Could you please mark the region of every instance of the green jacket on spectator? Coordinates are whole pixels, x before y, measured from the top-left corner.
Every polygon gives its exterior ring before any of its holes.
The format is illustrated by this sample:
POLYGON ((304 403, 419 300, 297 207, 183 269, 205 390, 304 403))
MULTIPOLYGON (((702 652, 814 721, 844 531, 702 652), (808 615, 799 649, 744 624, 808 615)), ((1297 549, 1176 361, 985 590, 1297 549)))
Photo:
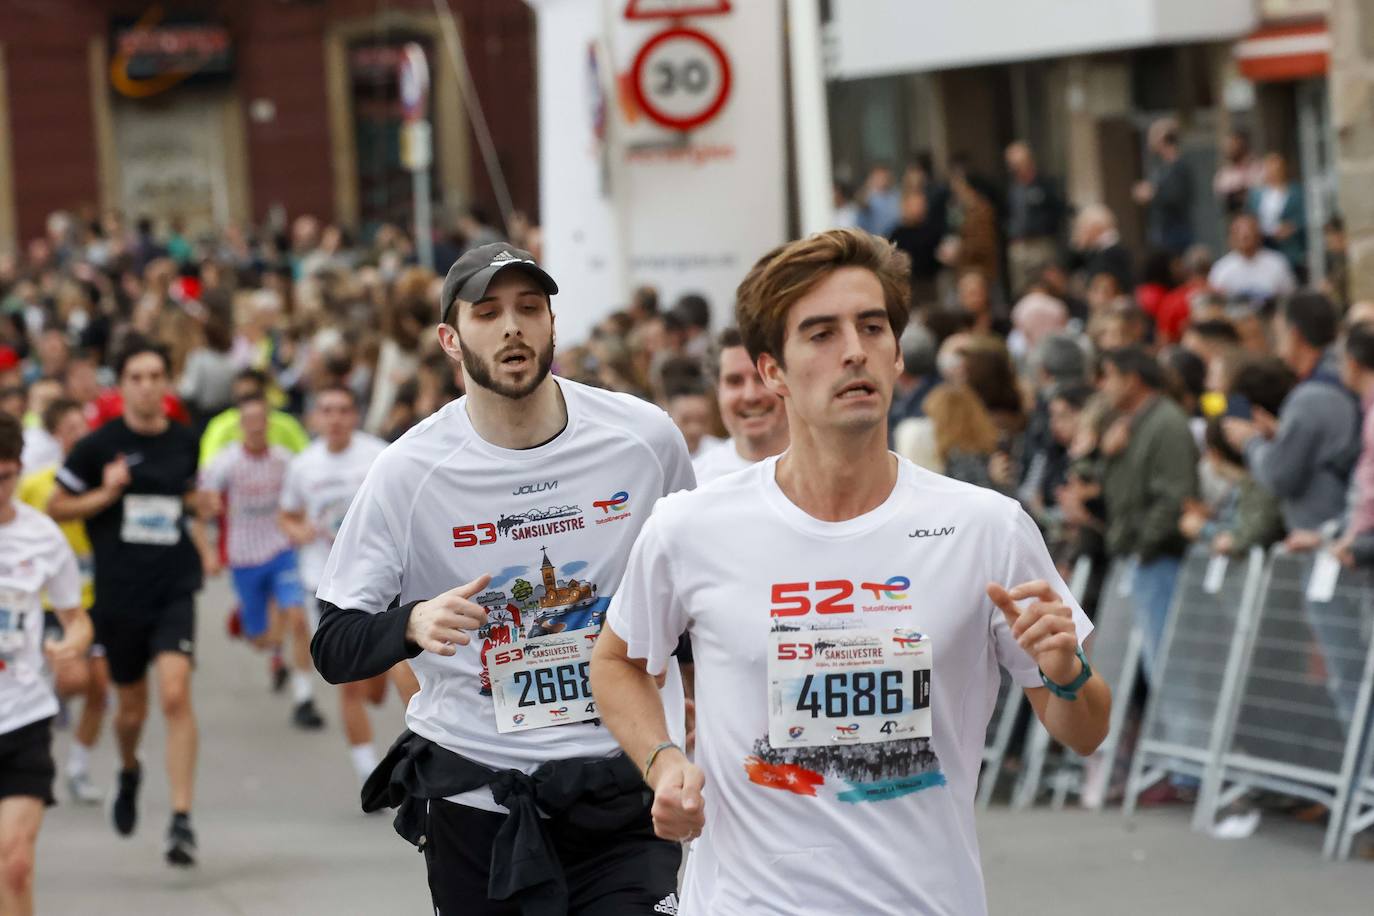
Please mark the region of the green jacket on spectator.
POLYGON ((1102 487, 1107 513, 1106 547, 1113 558, 1137 553, 1143 563, 1162 555, 1183 555, 1188 543, 1178 528, 1184 501, 1197 495, 1198 451, 1185 414, 1173 401, 1157 396, 1134 416, 1126 449, 1105 461, 1102 487))
POLYGON ((1234 522, 1230 529, 1233 543, 1231 554, 1237 556, 1245 555, 1252 547, 1266 548, 1284 538, 1285 529, 1280 504, 1277 498, 1251 477, 1247 475, 1238 482, 1234 522))

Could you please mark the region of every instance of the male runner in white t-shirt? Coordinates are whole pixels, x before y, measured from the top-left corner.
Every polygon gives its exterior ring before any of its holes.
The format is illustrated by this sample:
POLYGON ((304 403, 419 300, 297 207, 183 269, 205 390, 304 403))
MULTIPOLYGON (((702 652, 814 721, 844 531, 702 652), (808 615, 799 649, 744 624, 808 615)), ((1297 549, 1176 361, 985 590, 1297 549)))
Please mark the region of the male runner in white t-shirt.
MULTIPOLYGON (((406 731, 364 786, 364 810, 398 805, 397 831, 424 850, 433 902, 439 914, 647 914, 675 894, 680 848, 654 835, 643 782, 600 722, 588 683, 590 652, 640 526, 659 497, 694 484, 684 440, 663 411, 633 397, 595 389, 551 376, 555 332, 550 298, 558 288, 528 253, 499 242, 468 251, 451 268, 443 286, 438 337, 445 352, 462 367, 467 394, 419 423, 378 457, 350 507, 330 553, 317 594, 323 614, 311 648, 320 671, 333 683, 375 676, 410 657, 422 689, 408 703, 406 731)), ((672 663, 662 696, 680 738, 683 696, 672 663)))
POLYGON ((764 385, 737 329, 732 327, 722 330, 716 338, 710 359, 722 421, 730 435, 727 440, 699 453, 692 463, 699 486, 781 452, 788 446, 787 416, 781 398, 764 385))
MULTIPOLYGON (((362 485, 374 460, 387 445, 383 440, 358 430, 359 412, 356 394, 348 386, 334 385, 317 390, 312 411, 319 437, 290 462, 280 501, 279 524, 297 546, 301 578, 312 619, 316 619, 314 592, 321 580, 328 554, 355 494, 362 485)), ((380 703, 386 694, 387 674, 341 685, 341 716, 351 758, 360 782, 369 776, 378 763, 365 703, 380 703)), ((406 662, 399 663, 391 671, 404 703, 419 688, 406 662)))
POLYGON ((201 472, 202 511, 211 518, 227 513, 227 555, 231 577, 240 605, 242 635, 260 649, 283 645, 285 630, 293 641, 291 682, 293 695, 292 723, 303 730, 321 729, 325 723, 313 703, 314 671, 309 651, 310 631, 304 609, 304 597, 293 544, 278 523, 278 513, 288 467, 295 455, 286 447, 268 442, 269 407, 264 394, 257 391, 237 401, 242 438, 225 446, 201 472))
POLYGON ((902 364, 897 339, 908 317, 907 265, 888 242, 856 230, 834 230, 795 242, 778 252, 739 290, 738 323, 766 384, 785 400, 791 433, 789 451, 704 487, 660 502, 638 541, 594 655, 592 686, 605 720, 655 791, 654 820, 659 836, 697 840, 687 868, 679 914, 720 916, 857 913, 971 916, 987 912, 974 827, 974 796, 985 732, 999 688, 999 664, 1012 674, 1053 736, 1083 754, 1095 749, 1107 730, 1109 691, 1078 648, 1092 627, 1060 579, 1035 526, 1013 500, 920 469, 886 450, 888 405, 902 364), (691 633, 696 657, 697 737, 695 765, 677 749, 664 725, 653 683, 684 631, 691 633))
POLYGON ((81 579, 75 555, 57 525, 41 511, 14 499, 20 473, 24 433, 18 419, 0 413, 0 912, 9 916, 30 916, 33 912, 33 874, 36 842, 46 805, 54 803, 52 788, 55 769, 51 751, 51 721, 58 711, 58 701, 42 670, 45 656, 54 667, 81 660, 94 634, 81 602, 81 579), (45 641, 41 594, 46 593, 62 627, 62 639, 45 641))

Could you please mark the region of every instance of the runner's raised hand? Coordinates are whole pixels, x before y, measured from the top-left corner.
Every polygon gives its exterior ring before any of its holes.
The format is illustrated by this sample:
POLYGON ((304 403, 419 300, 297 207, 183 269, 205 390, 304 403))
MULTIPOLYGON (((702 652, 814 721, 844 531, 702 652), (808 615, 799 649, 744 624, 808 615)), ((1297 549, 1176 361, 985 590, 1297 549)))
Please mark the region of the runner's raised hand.
POLYGON ((1081 666, 1076 657, 1078 642, 1071 609, 1044 579, 1018 585, 1009 590, 998 584, 988 584, 987 595, 1003 612, 1019 645, 1034 659, 1046 677, 1058 684, 1069 684, 1080 672, 1081 666), (1036 600, 1028 606, 1020 609, 1015 602, 1029 598, 1036 600))
POLYGON ((452 656, 456 653, 458 645, 467 645, 471 638, 466 631, 476 629, 487 623, 487 612, 470 598, 485 589, 493 578, 487 573, 477 579, 449 590, 431 599, 417 603, 412 609, 406 626, 406 640, 438 655, 452 656))

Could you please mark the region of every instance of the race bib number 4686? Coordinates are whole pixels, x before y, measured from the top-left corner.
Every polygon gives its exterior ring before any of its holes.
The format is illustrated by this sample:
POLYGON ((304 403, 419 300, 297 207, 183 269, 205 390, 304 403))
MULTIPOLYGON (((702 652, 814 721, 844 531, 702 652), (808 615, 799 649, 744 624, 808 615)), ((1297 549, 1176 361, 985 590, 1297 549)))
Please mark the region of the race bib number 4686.
POLYGON ((780 631, 771 633, 768 675, 770 687, 769 742, 776 749, 870 743, 931 736, 930 696, 932 664, 931 639, 908 629, 848 629, 809 631, 780 631))
POLYGON ((597 632, 593 627, 581 630, 531 638, 502 648, 488 656, 497 731, 505 733, 590 720, 598 717, 589 682, 590 660, 597 632))

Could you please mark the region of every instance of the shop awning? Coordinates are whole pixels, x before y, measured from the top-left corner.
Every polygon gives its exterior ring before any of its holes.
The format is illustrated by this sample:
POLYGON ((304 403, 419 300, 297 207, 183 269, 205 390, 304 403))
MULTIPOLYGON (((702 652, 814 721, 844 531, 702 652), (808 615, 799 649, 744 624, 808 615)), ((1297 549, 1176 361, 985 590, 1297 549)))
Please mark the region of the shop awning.
POLYGON ((1262 27, 1237 43, 1235 53, 1241 74, 1253 82, 1290 81, 1322 77, 1328 72, 1331 38, 1324 21, 1262 27))

